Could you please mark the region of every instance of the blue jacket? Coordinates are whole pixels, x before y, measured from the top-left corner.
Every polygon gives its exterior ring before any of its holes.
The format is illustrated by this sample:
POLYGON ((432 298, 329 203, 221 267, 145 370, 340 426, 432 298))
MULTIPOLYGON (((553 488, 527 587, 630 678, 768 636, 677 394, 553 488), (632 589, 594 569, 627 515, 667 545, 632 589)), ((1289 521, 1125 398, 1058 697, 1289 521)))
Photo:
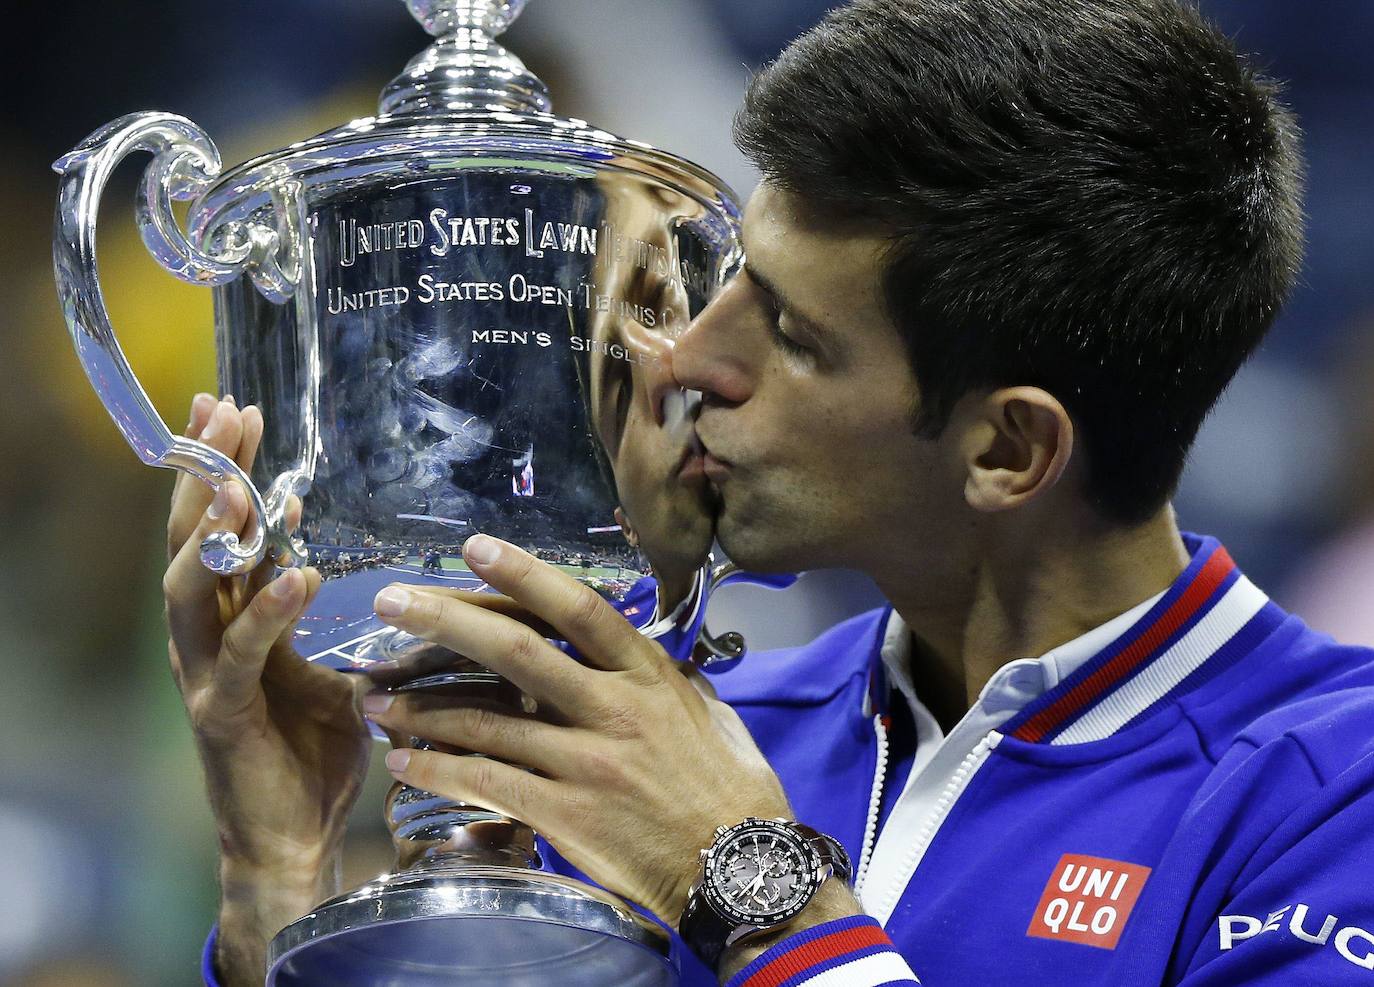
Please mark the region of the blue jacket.
MULTIPOLYGON (((1374 651, 1338 645, 1278 608, 1242 576, 1215 540, 1186 536, 1192 562, 1172 587, 1130 627, 1067 678, 985 737, 952 778, 936 812, 907 834, 915 867, 892 901, 874 889, 873 873, 860 900, 880 918, 891 943, 828 957, 811 948, 801 968, 793 940, 777 945, 733 981, 742 985, 781 983, 774 974, 790 961, 788 985, 801 984, 856 957, 895 947, 928 987, 1065 984, 1120 987, 1374 984, 1374 651)), ((860 859, 879 745, 870 685, 876 679, 887 611, 874 611, 841 624, 803 648, 751 656, 717 683, 719 694, 739 711, 782 780, 800 819, 837 837, 860 859)), ((833 982, 859 987, 872 982, 856 974, 833 982)))

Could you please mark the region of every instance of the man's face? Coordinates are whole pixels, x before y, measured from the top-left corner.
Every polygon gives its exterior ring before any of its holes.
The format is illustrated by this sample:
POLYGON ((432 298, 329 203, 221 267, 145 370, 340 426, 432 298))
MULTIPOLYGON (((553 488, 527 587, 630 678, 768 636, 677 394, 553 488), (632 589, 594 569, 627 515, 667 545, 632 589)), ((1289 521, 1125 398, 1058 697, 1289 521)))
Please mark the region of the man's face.
POLYGON ((915 563, 926 579, 948 569, 954 544, 968 527, 962 474, 949 432, 939 441, 918 440, 911 427, 918 391, 905 349, 883 306, 880 283, 887 241, 871 228, 828 220, 808 212, 796 198, 764 184, 751 200, 743 220, 747 266, 713 301, 676 345, 672 366, 679 383, 705 394, 696 429, 706 451, 705 468, 721 498, 716 534, 729 556, 745 568, 778 571, 829 566, 859 567, 881 579, 915 563))

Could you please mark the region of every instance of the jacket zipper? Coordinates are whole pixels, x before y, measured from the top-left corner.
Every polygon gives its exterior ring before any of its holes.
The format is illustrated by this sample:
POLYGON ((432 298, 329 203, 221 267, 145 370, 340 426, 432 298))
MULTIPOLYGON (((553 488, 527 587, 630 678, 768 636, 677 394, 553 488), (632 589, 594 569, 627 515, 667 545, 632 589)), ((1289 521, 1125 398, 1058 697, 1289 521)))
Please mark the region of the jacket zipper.
POLYGON ((887 731, 883 724, 881 714, 873 717, 877 746, 877 757, 859 863, 855 875, 854 890, 857 897, 862 889, 875 844, 889 754, 889 744, 887 731))
POLYGON ((904 860, 900 873, 890 882, 882 907, 875 912, 869 908, 865 910, 890 918, 907 886, 944 821, 978 770, 1002 739, 1002 734, 994 730, 981 739, 965 757, 946 785, 915 842, 904 860))

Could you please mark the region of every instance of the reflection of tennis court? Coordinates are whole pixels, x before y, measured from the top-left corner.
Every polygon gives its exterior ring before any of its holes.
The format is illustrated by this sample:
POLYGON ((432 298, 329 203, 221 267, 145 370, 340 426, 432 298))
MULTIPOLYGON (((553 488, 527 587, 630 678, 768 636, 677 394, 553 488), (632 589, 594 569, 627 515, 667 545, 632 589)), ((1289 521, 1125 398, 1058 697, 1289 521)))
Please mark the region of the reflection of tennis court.
POLYGON ((412 555, 404 564, 362 569, 324 582, 317 598, 302 619, 295 633, 295 646, 305 658, 338 668, 356 668, 352 656, 358 647, 384 630, 386 626, 372 613, 372 602, 377 592, 392 582, 481 590, 486 585, 474 575, 460 558, 445 557, 439 560, 439 572, 422 570, 422 561, 412 555))
MULTIPOLYGON (((359 568, 327 579, 311 607, 303 617, 293 637, 297 650, 308 660, 343 669, 358 669, 354 656, 357 650, 388 627, 373 614, 372 604, 377 592, 393 582, 481 591, 487 585, 474 575, 460 556, 445 554, 429 559, 412 554, 407 556, 404 563, 365 563, 374 547, 362 547, 355 549, 330 549, 336 556, 353 557, 359 568)), ((601 587, 618 599, 641 574, 616 566, 584 566, 577 563, 557 566, 576 578, 601 587)))

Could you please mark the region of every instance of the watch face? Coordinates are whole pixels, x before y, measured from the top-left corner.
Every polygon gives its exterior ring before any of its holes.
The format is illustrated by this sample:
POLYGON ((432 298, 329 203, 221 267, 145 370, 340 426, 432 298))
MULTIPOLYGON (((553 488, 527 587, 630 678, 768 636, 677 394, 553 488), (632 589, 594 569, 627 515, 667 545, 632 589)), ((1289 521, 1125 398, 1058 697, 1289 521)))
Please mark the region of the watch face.
POLYGON ((707 861, 707 892, 717 910, 737 922, 755 925, 766 925, 788 920, 804 907, 814 889, 818 868, 813 851, 786 827, 765 820, 738 825, 713 847, 707 861))

